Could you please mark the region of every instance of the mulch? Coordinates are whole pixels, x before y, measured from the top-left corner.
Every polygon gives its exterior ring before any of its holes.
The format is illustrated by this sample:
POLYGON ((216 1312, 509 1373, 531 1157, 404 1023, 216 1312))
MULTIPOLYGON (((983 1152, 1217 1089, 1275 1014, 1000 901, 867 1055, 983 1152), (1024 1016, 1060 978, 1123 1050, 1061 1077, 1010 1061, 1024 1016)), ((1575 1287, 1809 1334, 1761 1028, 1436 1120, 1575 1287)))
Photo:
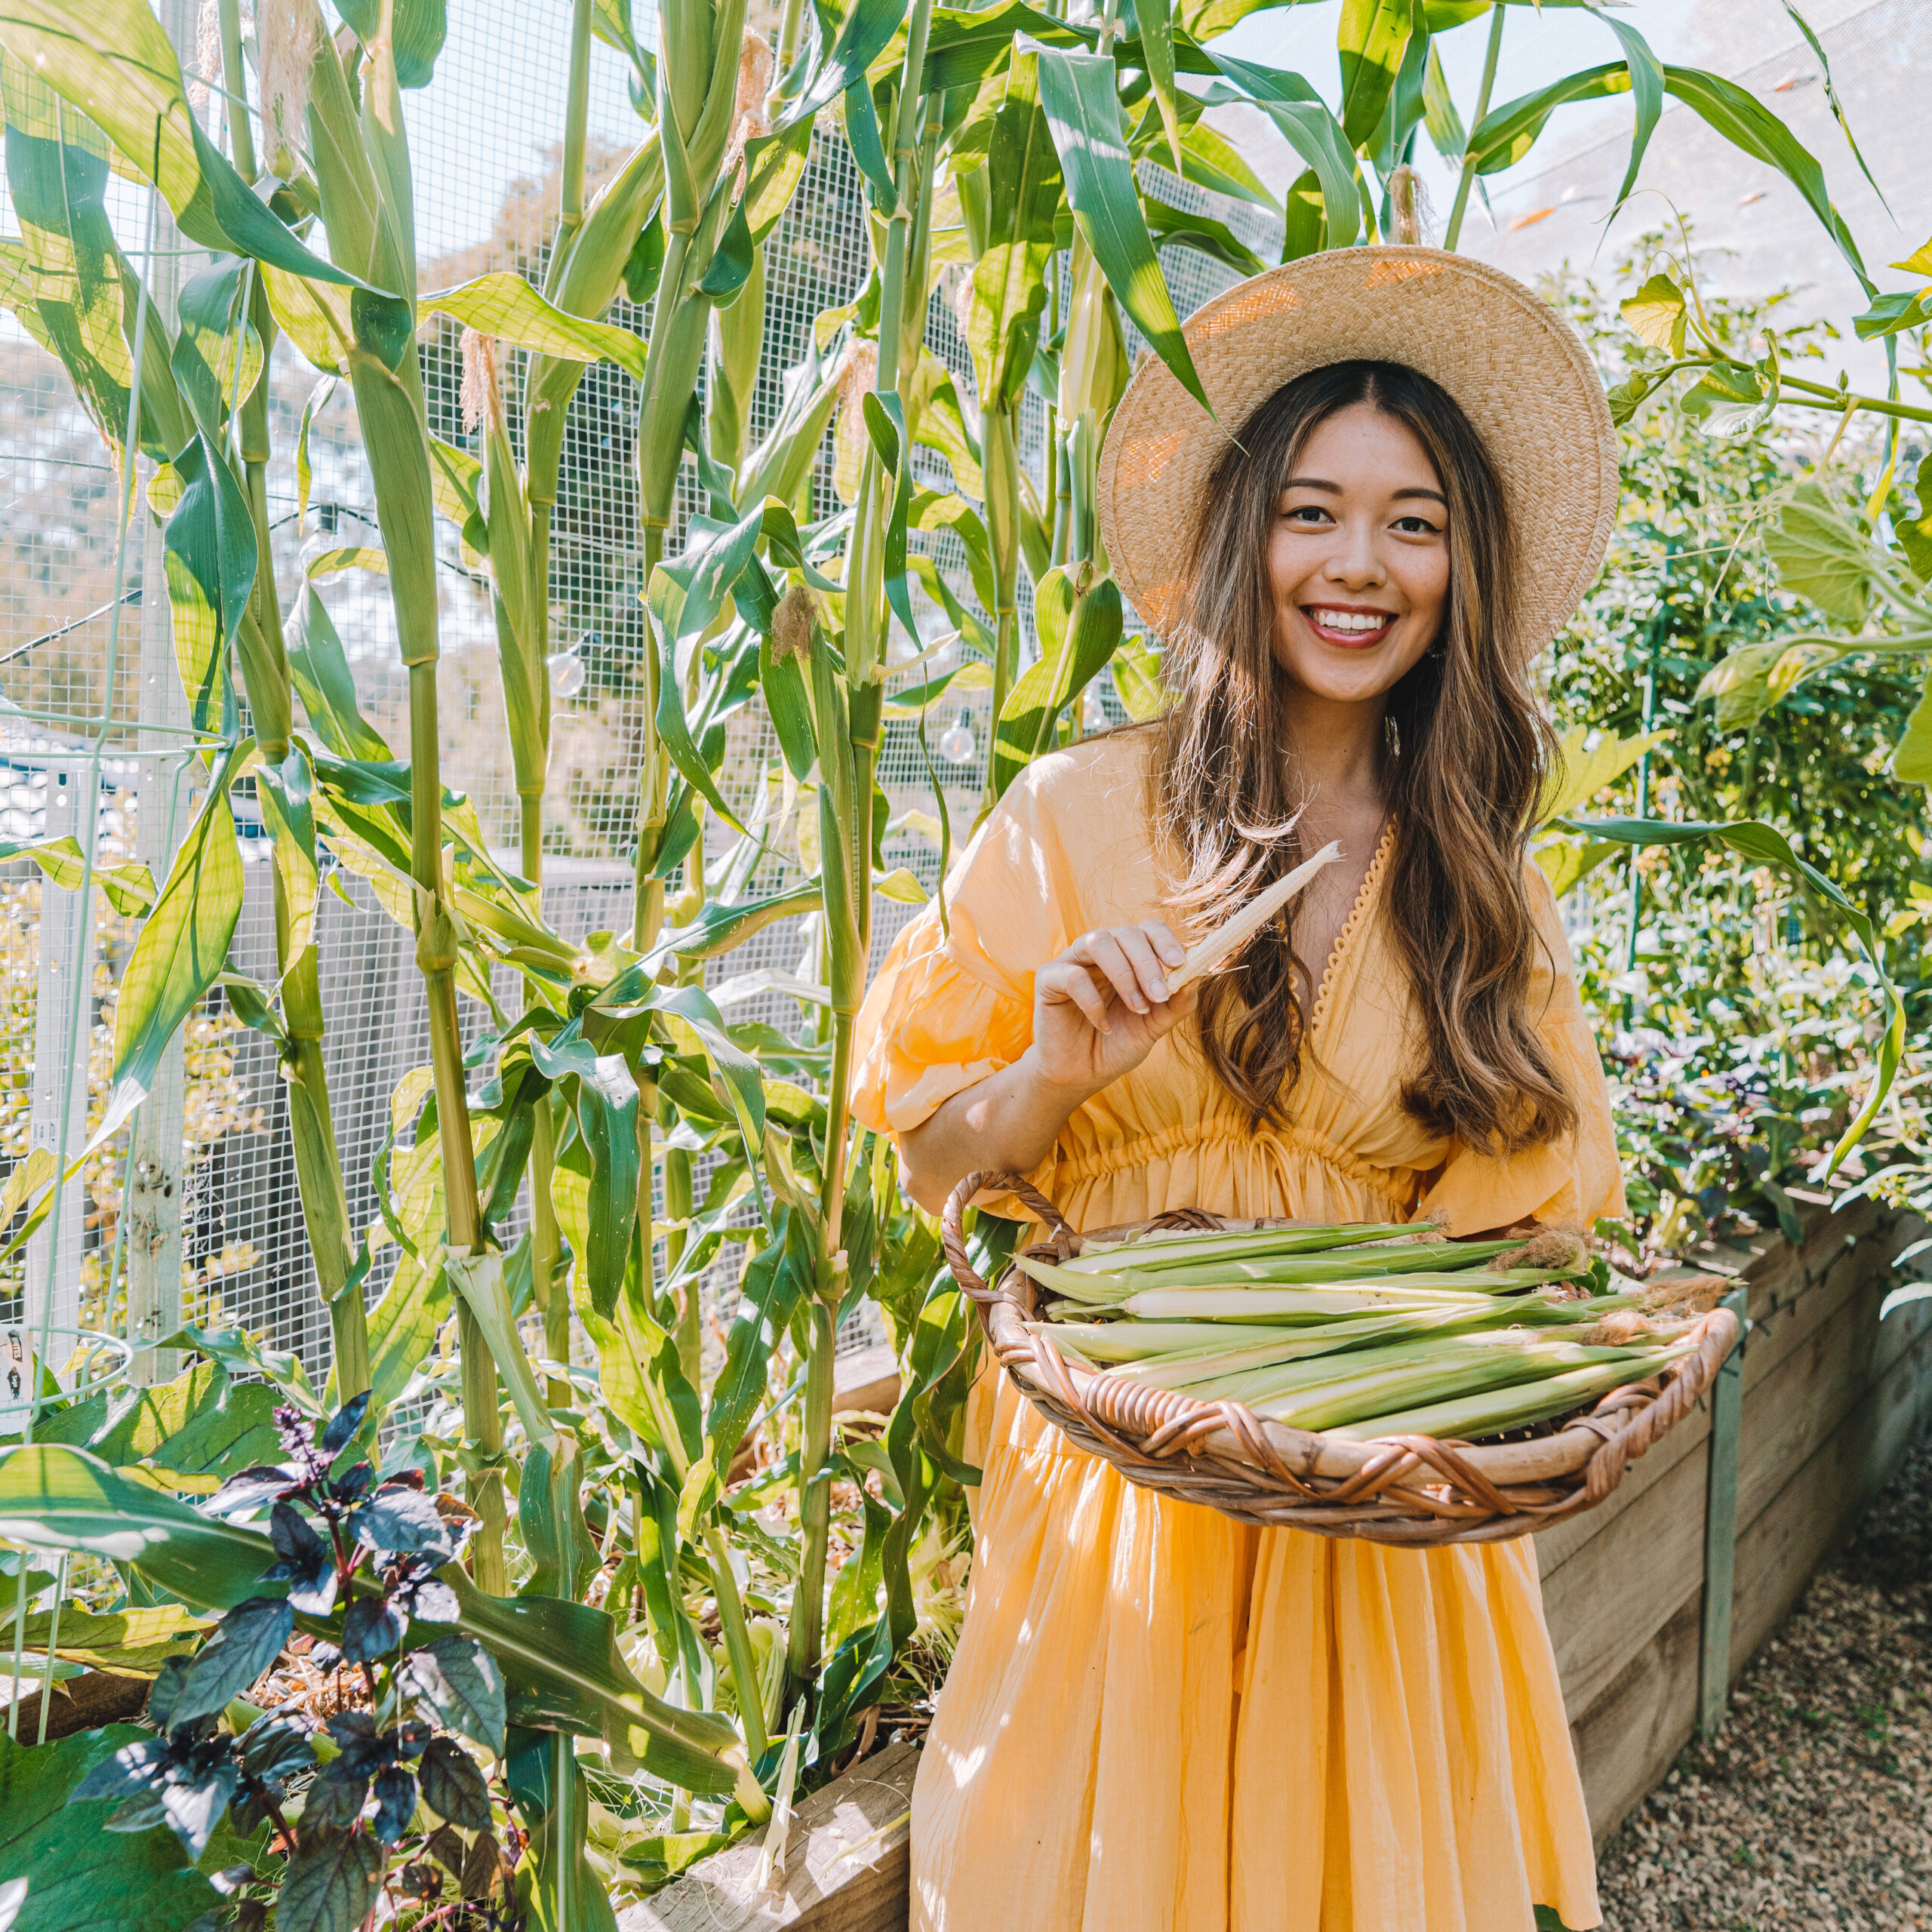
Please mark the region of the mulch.
POLYGON ((1932 1927, 1932 1441, 1915 1449, 1847 1545, 1820 1569, 1795 1611, 1748 1668, 1715 1742, 1694 1741, 1658 1789, 1626 1822, 1599 1860, 1604 1932, 1685 1927, 1687 1932, 1770 1932, 1770 1928, 1846 1927, 1846 1932, 1915 1932, 1932 1927))

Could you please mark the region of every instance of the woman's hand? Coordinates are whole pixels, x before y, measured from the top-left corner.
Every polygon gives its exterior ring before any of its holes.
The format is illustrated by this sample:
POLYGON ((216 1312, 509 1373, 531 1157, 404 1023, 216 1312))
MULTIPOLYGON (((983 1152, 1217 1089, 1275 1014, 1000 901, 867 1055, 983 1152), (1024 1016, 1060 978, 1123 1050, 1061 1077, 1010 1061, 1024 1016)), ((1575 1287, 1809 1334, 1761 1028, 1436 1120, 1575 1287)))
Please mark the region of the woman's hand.
POLYGON ((1164 922, 1158 920, 1089 931, 1035 974, 1033 1041, 1029 1053, 1038 1078, 1057 1088, 1094 1093, 1141 1064, 1157 1042, 1193 1011, 1197 994, 1192 986, 1171 997, 1165 974, 1184 963, 1186 952, 1164 922))

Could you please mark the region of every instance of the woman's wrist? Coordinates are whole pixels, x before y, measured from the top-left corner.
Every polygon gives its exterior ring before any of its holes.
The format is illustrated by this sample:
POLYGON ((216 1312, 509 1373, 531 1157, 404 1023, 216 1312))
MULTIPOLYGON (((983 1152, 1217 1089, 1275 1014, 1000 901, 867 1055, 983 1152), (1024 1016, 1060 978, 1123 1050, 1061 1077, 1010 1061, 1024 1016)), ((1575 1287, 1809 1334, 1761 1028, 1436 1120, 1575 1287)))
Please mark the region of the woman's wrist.
POLYGON ((1047 1068, 1037 1044, 1030 1044, 1013 1068, 1026 1088, 1029 1097, 1049 1109, 1058 1109, 1062 1121, 1100 1090, 1105 1084, 1081 1077, 1069 1081, 1055 1078, 1047 1068))

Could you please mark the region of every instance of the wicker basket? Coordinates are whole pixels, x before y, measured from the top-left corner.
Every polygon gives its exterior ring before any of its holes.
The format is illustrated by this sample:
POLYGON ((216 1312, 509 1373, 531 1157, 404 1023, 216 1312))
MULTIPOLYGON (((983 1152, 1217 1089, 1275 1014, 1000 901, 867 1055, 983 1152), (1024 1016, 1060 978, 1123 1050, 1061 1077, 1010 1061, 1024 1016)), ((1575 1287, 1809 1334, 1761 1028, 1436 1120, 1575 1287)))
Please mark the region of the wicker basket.
MULTIPOLYGON (((976 1305, 991 1347, 1023 1395, 1073 1442, 1143 1487, 1211 1507, 1244 1523, 1412 1546, 1502 1540, 1539 1530, 1600 1503, 1619 1485, 1626 1469, 1694 1407, 1737 1342, 1740 1325, 1732 1312, 1719 1307, 1701 1316, 1691 1332, 1697 1348, 1660 1376, 1619 1387, 1556 1429, 1531 1438, 1474 1445, 1411 1435, 1359 1443, 1263 1420, 1239 1401, 1203 1400, 1086 1370, 1065 1360, 1047 1332, 1030 1333, 1025 1324, 1037 1315, 1038 1284, 1016 1266, 990 1288, 968 1261, 961 1226, 965 1207, 983 1190, 1017 1196, 1054 1232, 1026 1253, 1059 1262, 1079 1253, 1082 1240, 1044 1196, 1016 1175, 976 1172, 958 1183, 941 1217, 945 1251, 955 1278, 976 1305)), ((1246 1226, 1191 1208, 1156 1218, 1155 1228, 1246 1226)))

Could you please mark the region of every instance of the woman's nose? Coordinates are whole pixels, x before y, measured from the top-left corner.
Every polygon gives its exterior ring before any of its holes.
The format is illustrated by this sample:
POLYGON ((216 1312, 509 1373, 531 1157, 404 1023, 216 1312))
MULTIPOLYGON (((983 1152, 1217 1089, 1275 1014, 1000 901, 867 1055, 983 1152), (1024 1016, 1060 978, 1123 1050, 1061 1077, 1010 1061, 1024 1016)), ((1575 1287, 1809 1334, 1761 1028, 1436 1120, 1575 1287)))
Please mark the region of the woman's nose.
POLYGON ((1337 531, 1337 540, 1323 568, 1326 580, 1356 588, 1377 587, 1386 581, 1386 571, 1377 552, 1372 532, 1365 526, 1345 523, 1337 531))

